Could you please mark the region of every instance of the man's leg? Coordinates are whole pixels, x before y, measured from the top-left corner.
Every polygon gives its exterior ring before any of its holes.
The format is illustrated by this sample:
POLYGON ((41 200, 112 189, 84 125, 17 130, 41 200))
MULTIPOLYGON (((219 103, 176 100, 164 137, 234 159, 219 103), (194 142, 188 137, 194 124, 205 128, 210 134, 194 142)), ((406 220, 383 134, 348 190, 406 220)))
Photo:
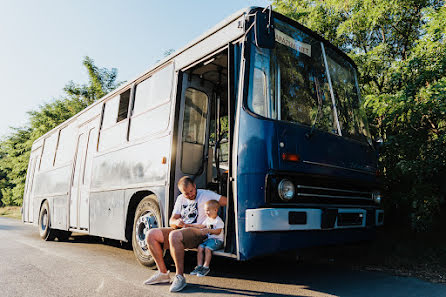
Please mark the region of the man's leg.
POLYGON ((161 273, 165 273, 167 272, 167 268, 164 261, 163 254, 165 244, 165 240, 168 240, 168 235, 167 237, 168 231, 164 231, 160 229, 156 228, 158 229, 150 229, 147 235, 147 243, 151 254, 154 259, 158 269, 161 273), (167 239, 165 237, 166 235, 167 239))
POLYGON ((169 235, 170 251, 176 267, 177 271, 176 275, 183 275, 184 271, 184 248, 195 248, 202 242, 204 238, 200 229, 196 228, 186 228, 172 231, 169 235))
POLYGON ((183 237, 182 230, 174 230, 169 234, 169 238, 170 248, 171 255, 175 263, 176 269, 176 274, 179 275, 183 276, 184 270, 184 250, 183 237))

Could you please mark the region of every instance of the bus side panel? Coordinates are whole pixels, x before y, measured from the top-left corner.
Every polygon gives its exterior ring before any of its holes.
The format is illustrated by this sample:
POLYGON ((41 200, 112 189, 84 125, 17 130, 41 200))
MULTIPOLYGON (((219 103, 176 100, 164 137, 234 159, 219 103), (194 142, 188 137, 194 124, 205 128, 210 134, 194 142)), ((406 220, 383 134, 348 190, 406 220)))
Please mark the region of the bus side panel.
POLYGON ((125 226, 126 222, 128 205, 132 195, 139 189, 153 192, 158 198, 160 202, 160 209, 162 214, 164 208, 165 190, 168 174, 168 167, 171 148, 171 141, 169 136, 162 136, 162 137, 103 154, 94 158, 93 163, 93 172, 90 197, 90 234, 97 235, 120 240, 126 240, 125 235, 125 226))
POLYGON ((93 161, 93 173, 91 187, 92 191, 99 190, 105 190, 113 188, 128 188, 137 185, 145 184, 150 185, 165 185, 167 180, 168 162, 171 149, 169 136, 164 136, 157 139, 154 139, 95 157, 93 161), (167 158, 165 164, 163 164, 163 158, 167 158))
POLYGON ((125 190, 117 190, 115 191, 111 191, 92 193, 90 195, 90 235, 97 235, 109 238, 119 239, 123 239, 125 222, 124 217, 124 212, 125 190))
POLYGON ((68 230, 67 221, 67 208, 68 195, 59 195, 61 196, 56 196, 52 198, 52 206, 53 206, 51 214, 52 214, 51 219, 51 225, 53 229, 57 229, 68 230))
POLYGON ((39 214, 41 202, 47 198, 50 204, 51 222, 52 229, 67 229, 67 208, 69 184, 71 177, 71 163, 68 164, 61 167, 44 172, 41 172, 36 175, 34 190, 33 209, 35 221, 37 221, 39 214))

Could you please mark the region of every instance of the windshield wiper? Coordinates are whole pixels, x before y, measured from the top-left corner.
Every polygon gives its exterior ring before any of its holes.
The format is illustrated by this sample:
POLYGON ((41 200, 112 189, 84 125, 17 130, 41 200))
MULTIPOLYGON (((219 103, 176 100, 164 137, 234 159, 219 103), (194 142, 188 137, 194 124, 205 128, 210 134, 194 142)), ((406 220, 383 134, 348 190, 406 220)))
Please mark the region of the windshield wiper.
POLYGON ((318 105, 318 109, 314 120, 310 131, 305 134, 306 138, 309 139, 311 138, 314 132, 314 129, 317 123, 319 114, 321 112, 322 108, 322 99, 320 93, 320 86, 317 78, 315 76, 314 78, 315 86, 318 105))

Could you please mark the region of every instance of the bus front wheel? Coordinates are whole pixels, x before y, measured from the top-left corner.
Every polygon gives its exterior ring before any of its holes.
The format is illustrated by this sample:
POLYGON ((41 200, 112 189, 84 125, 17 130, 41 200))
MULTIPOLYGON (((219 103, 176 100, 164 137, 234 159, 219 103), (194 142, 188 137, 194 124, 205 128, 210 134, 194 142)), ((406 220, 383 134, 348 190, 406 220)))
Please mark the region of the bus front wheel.
POLYGON ((42 205, 39 215, 39 233, 41 238, 46 241, 51 241, 55 239, 56 235, 56 230, 52 229, 50 226, 50 210, 48 201, 45 201, 42 205))
POLYGON ((155 262, 149 251, 146 240, 147 234, 150 229, 157 228, 162 226, 161 221, 161 216, 157 200, 155 195, 149 195, 141 200, 137 207, 135 212, 132 236, 132 245, 134 253, 137 259, 142 265, 146 266, 151 267, 155 266, 155 262))

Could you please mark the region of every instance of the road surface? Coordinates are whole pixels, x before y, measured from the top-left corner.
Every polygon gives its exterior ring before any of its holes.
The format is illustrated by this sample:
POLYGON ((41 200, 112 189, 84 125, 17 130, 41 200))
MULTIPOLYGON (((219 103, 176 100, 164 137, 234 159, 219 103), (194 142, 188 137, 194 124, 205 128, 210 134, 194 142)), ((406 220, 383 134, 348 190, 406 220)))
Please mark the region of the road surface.
MULTIPOLYGON (((99 296, 141 296, 148 297, 176 295, 169 292, 169 285, 144 286, 142 282, 155 272, 138 264, 131 250, 120 247, 118 242, 114 241, 103 243, 99 238, 82 235, 75 235, 67 242, 44 242, 39 237, 37 227, 24 224, 17 220, 0 217, 0 296, 6 297, 99 296)), ((363 297, 374 296, 410 297, 419 296, 446 297, 446 284, 434 284, 413 278, 391 276, 384 273, 356 271, 330 263, 322 264, 299 263, 290 258, 274 258, 271 257, 247 262, 240 262, 216 257, 211 266, 210 276, 199 278, 195 276, 185 275, 189 285, 176 296, 249 296, 253 297, 276 296, 359 296, 363 297)), ((186 272, 190 272, 194 266, 194 255, 191 251, 186 260, 186 272)))

